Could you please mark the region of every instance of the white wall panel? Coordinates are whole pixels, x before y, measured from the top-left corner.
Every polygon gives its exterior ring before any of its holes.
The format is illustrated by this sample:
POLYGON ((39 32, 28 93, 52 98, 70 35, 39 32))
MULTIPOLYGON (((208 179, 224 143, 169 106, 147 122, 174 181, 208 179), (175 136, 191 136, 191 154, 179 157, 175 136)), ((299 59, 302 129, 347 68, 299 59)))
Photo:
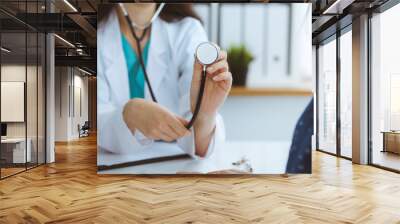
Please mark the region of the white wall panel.
POLYGON ((24 106, 25 82, 1 82, 1 122, 24 122, 24 106))

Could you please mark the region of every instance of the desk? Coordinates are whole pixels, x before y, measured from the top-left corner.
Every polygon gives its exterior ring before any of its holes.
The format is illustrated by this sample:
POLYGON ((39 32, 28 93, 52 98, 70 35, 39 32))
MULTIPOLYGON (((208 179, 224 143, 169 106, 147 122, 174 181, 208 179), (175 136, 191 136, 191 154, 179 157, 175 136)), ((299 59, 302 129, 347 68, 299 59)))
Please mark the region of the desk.
MULTIPOLYGON (((110 170, 100 171, 97 173, 102 174, 165 174, 188 173, 205 173, 223 170, 234 169, 238 169, 232 163, 242 159, 244 156, 249 162, 253 170, 253 174, 280 174, 285 173, 287 160, 290 146, 290 142, 273 142, 253 141, 249 142, 245 141, 234 141, 230 142, 226 142, 224 146, 215 150, 213 154, 208 158, 196 160, 197 159, 186 159, 155 163, 129 167, 110 170)), ((99 149, 98 152, 98 165, 109 164, 113 160, 120 163, 126 155, 111 154, 99 149)), ((160 144, 160 148, 165 147, 160 144)), ((162 144, 168 144, 166 143, 159 143, 162 144)))
POLYGON ((390 152, 398 154, 400 154, 400 132, 398 131, 384 131, 383 134, 383 151, 381 152, 390 152))
POLYGON ((311 90, 300 88, 288 88, 266 87, 241 87, 233 86, 229 94, 231 96, 308 96, 312 97, 313 93, 311 90))
POLYGON ((2 151, 1 153, 2 159, 5 159, 5 163, 19 164, 32 161, 31 160, 31 139, 27 138, 26 142, 28 143, 26 149, 26 155, 25 152, 25 138, 7 138, 5 139, 1 139, 2 151), (27 161, 25 161, 26 159, 27 157, 27 161))

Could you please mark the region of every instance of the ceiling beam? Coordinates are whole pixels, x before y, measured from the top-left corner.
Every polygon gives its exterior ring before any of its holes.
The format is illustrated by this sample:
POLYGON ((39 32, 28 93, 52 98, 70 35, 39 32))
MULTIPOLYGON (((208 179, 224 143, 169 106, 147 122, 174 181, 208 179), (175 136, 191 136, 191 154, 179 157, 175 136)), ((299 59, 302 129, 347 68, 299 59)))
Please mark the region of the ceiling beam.
POLYGON ((91 25, 87 20, 87 19, 82 16, 83 15, 77 14, 68 14, 67 16, 83 29, 88 36, 92 38, 96 38, 96 34, 97 32, 96 28, 91 25))
POLYGON ((92 70, 92 71, 96 71, 97 65, 97 63, 96 56, 55 56, 55 65, 58 66, 69 66, 86 67, 92 70))
POLYGON ((344 10, 345 9, 355 1, 356 0, 337 0, 333 2, 324 9, 322 14, 342 14, 344 10))

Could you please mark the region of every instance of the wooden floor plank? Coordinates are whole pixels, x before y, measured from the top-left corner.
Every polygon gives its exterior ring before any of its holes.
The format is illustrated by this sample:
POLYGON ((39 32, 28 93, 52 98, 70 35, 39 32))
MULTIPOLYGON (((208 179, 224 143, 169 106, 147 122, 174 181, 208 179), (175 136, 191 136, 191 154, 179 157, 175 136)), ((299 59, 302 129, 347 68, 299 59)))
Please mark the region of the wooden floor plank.
POLYGON ((0 223, 211 223, 400 223, 400 175, 369 166, 355 165, 348 161, 318 152, 313 152, 313 175, 306 175, 275 176, 271 175, 233 177, 229 176, 210 177, 202 176, 187 176, 183 177, 165 176, 150 177, 152 176, 96 175, 96 140, 94 136, 65 144, 56 144, 56 163, 40 167, 0 181, 0 223))

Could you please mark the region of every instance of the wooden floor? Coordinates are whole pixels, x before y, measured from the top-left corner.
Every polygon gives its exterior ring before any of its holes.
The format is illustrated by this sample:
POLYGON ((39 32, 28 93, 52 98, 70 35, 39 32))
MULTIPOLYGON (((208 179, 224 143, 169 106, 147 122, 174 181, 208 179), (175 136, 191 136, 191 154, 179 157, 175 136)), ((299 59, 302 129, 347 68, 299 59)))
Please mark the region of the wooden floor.
POLYGON ((396 170, 400 170, 400 155, 398 154, 393 153, 389 152, 383 152, 376 150, 373 155, 373 160, 374 164, 377 164, 382 166, 391 168, 396 170))
POLYGON ((348 161, 318 152, 313 154, 313 175, 273 176, 242 176, 238 177, 224 176, 206 177, 202 176, 174 177, 102 176, 96 175, 96 140, 92 137, 84 140, 57 146, 55 164, 40 167, 0 181, 0 223, 178 223, 348 223, 400 223, 400 175, 372 167, 353 165, 348 161))
POLYGON ((1 177, 6 177, 17 173, 22 172, 26 170, 24 166, 23 168, 1 168, 1 177))

